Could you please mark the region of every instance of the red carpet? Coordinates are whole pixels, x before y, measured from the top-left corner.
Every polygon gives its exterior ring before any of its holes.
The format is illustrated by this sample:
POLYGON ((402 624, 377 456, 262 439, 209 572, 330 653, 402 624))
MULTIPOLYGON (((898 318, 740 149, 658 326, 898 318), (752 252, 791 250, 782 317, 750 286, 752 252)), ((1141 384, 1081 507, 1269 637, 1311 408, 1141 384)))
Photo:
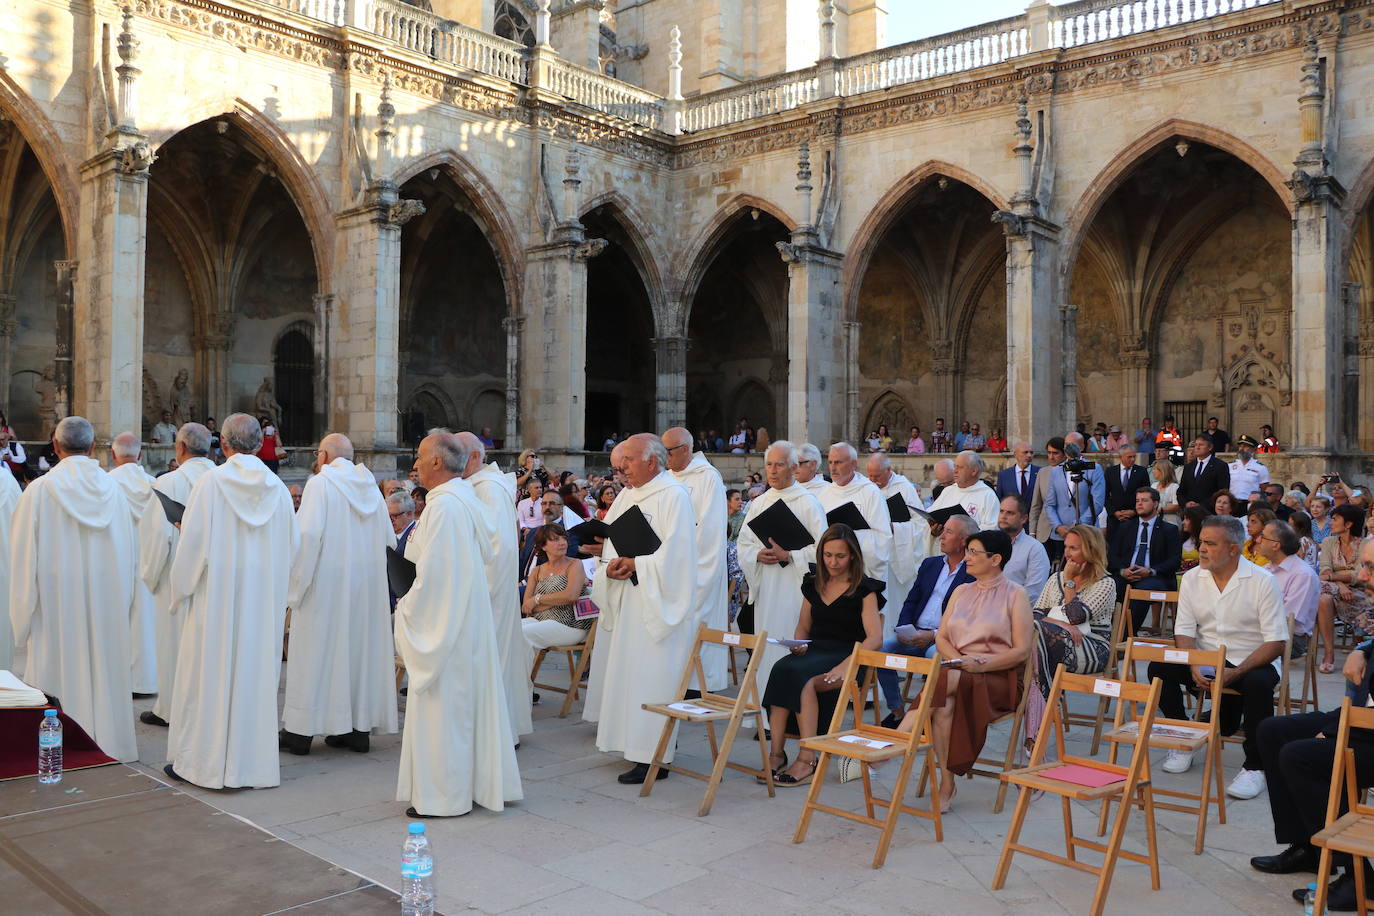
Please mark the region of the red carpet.
MULTIPOLYGON (((46 707, 24 707, 20 708, 0 708, 0 780, 37 776, 38 770, 38 729, 46 707)), ((63 728, 63 771, 107 765, 118 762, 102 752, 96 744, 75 721, 63 713, 59 713, 63 728)))

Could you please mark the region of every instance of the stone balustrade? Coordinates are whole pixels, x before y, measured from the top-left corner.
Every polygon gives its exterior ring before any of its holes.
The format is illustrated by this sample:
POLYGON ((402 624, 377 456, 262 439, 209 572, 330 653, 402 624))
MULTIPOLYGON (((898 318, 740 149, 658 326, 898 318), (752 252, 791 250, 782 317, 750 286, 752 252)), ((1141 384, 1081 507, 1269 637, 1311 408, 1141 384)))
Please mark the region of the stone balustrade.
POLYGON ((817 68, 813 67, 805 70, 791 72, 696 96, 684 103, 682 111, 682 130, 688 132, 701 131, 745 120, 795 109, 821 97, 817 68))
POLYGON ((1124 0, 1082 0, 1051 9, 1046 47, 1070 48, 1218 16, 1233 12, 1278 3, 1282 0, 1124 0))
POLYGON ((549 69, 549 85, 545 88, 557 94, 593 109, 651 129, 659 129, 663 119, 663 100, 655 94, 589 69, 556 59, 549 69))

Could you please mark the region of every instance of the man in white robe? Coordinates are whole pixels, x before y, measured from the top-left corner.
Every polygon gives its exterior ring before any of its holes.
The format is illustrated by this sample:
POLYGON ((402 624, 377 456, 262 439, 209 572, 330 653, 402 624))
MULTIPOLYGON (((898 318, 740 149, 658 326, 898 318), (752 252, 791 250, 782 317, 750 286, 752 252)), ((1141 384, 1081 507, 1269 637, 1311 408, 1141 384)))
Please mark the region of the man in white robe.
POLYGON ((272 787, 280 783, 277 697, 290 572, 299 548, 299 533, 289 493, 280 479, 256 455, 264 436, 257 420, 242 413, 232 415, 223 422, 221 445, 227 461, 202 475, 189 495, 171 571, 171 602, 188 601, 176 666, 165 772, 171 777, 207 788, 272 787))
POLYGON ((854 531, 864 558, 864 575, 886 583, 892 548, 892 531, 889 512, 884 498, 876 485, 858 473, 858 455, 853 446, 845 442, 838 442, 831 446, 827 457, 832 482, 816 494, 826 513, 852 502, 862 515, 868 527, 854 531))
MULTIPOLYGON (((152 710, 145 710, 139 717, 145 724, 168 727, 181 633, 186 617, 184 601, 174 602, 171 596, 170 574, 181 530, 169 522, 160 501, 155 495, 139 521, 139 549, 140 579, 153 595, 158 679, 157 697, 152 710)), ((153 488, 184 507, 195 484, 203 474, 215 467, 209 456, 212 438, 208 428, 198 423, 186 423, 178 431, 174 440, 177 469, 154 479, 153 488)))
POLYGON ((798 463, 794 477, 795 482, 811 492, 819 498, 820 491, 826 488, 829 484, 821 472, 822 457, 818 448, 813 444, 808 442, 797 447, 798 457, 798 463))
MULTIPOLYGON (((979 454, 968 449, 959 453, 954 460, 954 483, 944 488, 931 505, 930 512, 956 505, 961 506, 974 521, 979 530, 996 528, 1001 504, 994 490, 981 479, 984 468, 983 460, 979 454)), ((929 526, 929 535, 926 540, 926 555, 933 555, 941 526, 929 526)))
MULTIPOLYGON (((136 593, 130 627, 131 673, 132 689, 135 694, 150 695, 157 692, 155 609, 152 594, 140 578, 135 585, 136 593)), ((120 486, 128 503, 135 530, 139 525, 143 515, 154 500, 152 485, 154 478, 145 471, 139 462, 141 442, 133 433, 125 432, 114 437, 111 446, 113 467, 109 473, 120 486)), ((156 511, 162 512, 160 504, 156 511)))
MULTIPOLYGON (((601 612, 584 719, 598 722, 597 748, 604 752, 620 753, 635 766, 617 777, 622 784, 643 784, 662 731, 664 717, 642 710, 643 703, 663 702, 673 696, 692 650, 697 626, 694 608, 696 573, 695 519, 689 491, 666 472, 667 453, 657 436, 640 433, 615 446, 611 463, 623 471, 627 485, 617 496, 604 521, 612 523, 634 507, 639 507, 661 544, 653 554, 621 558, 610 541, 601 545, 601 565, 593 581, 592 599, 601 612)), ((675 749, 670 742, 663 760, 671 763, 675 749)), ((658 778, 666 778, 667 770, 660 770, 658 778)))
MULTIPOLYGON (((21 494, 19 485, 13 473, 0 474, 0 595, 8 599, 10 574, 10 530, 13 514, 21 494)), ((6 611, 0 614, 0 669, 12 670, 14 642, 10 616, 6 611)))
MULTIPOLYGON (((668 455, 667 466, 671 475, 689 490, 696 522, 695 537, 697 563, 694 604, 696 621, 714 629, 725 630, 729 627, 729 609, 726 570, 727 501, 724 483, 720 474, 702 453, 692 453, 693 436, 686 428, 676 427, 666 431, 661 438, 668 455)), ((701 655, 707 690, 718 693, 729 685, 729 658, 725 646, 712 644, 702 646, 701 655)), ((703 689, 693 678, 692 689, 703 689)))
POLYGON ((415 464, 422 485, 428 489, 427 506, 408 543, 406 557, 416 563, 416 578, 395 609, 395 638, 410 677, 396 800, 410 802, 408 817, 458 816, 468 813, 475 803, 497 812, 523 795, 501 675, 501 664, 491 610, 486 567, 494 536, 491 516, 469 482, 461 478, 468 460, 467 450, 455 435, 436 431, 422 440, 415 464))
POLYGON ((325 435, 316 453, 316 472, 305 484, 297 517, 301 547, 291 571, 288 604, 292 608, 290 653, 287 671, 281 745, 294 754, 308 754, 314 735, 324 735, 326 745, 364 753, 370 749, 370 732, 393 734, 399 729, 385 552, 394 542, 391 523, 374 476, 364 465, 353 463, 353 445, 344 435, 325 435))
POLYGON ((130 619, 136 596, 137 552, 135 529, 121 488, 91 456, 95 433, 87 419, 75 416, 60 421, 53 436, 59 463, 22 493, 14 513, 11 534, 10 614, 16 645, 27 646, 26 682, 60 699, 64 712, 84 728, 106 754, 124 762, 137 759, 130 668, 130 619))
MULTIPOLYGON (((827 527, 824 509, 813 493, 794 479, 800 451, 785 439, 771 444, 765 455, 765 475, 769 488, 751 503, 737 542, 738 558, 754 603, 755 632, 764 631, 773 638, 789 639, 795 636, 802 601, 800 590, 802 579, 815 559, 816 546, 827 527), (798 550, 788 551, 771 543, 765 546, 750 526, 750 522, 780 499, 811 535, 814 543, 798 550)), ((767 644, 757 670, 760 699, 774 664, 789 653, 781 646, 767 644)))
POLYGON ((893 542, 886 589, 887 603, 882 613, 884 624, 884 640, 891 637, 905 597, 914 582, 919 565, 925 558, 928 524, 911 510, 923 507, 918 489, 907 477, 894 471, 888 453, 874 453, 867 458, 867 476, 879 489, 885 502, 897 496, 906 504, 910 519, 902 522, 892 521, 893 542))
POLYGON ((463 477, 469 482, 491 519, 491 543, 486 564, 486 571, 506 704, 515 738, 533 731, 532 716, 533 687, 529 677, 532 661, 532 650, 522 631, 518 581, 519 565, 519 527, 515 512, 516 491, 514 474, 502 472, 496 463, 485 464, 485 447, 478 436, 469 432, 457 433, 461 443, 469 450, 463 477))

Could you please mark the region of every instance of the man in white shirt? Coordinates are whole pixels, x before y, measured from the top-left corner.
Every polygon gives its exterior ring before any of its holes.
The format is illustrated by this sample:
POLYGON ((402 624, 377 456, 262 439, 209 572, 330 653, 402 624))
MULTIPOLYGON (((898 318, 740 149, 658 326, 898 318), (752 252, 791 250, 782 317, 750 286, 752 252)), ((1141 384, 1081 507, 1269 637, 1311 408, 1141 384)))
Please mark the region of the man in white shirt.
POLYGON ((1048 577, 1050 569, 1049 559, 1043 545, 1026 533, 1025 528, 1029 512, 1027 501, 1019 495, 1011 494, 1001 500, 997 526, 1012 539, 1012 554, 1003 569, 1003 575, 1010 581, 1022 587, 1026 592, 1032 605, 1037 601, 1048 577))
POLYGON ((798 448, 798 463, 794 478, 795 482, 816 495, 829 484, 820 471, 821 455, 817 446, 809 442, 801 444, 798 448))
POLYGON ((172 421, 172 415, 170 411, 164 410, 161 415, 161 420, 151 428, 151 442, 163 445, 173 445, 178 430, 172 421))
POLYGON ((1320 592, 1320 581, 1316 572, 1298 555, 1301 550, 1301 541, 1295 530, 1286 522, 1276 520, 1267 523, 1258 542, 1258 551, 1270 561, 1267 568, 1278 582, 1283 599, 1284 611, 1291 621, 1292 658, 1302 658, 1305 654, 1317 615, 1320 592))
POLYGON ((1229 464, 1230 488, 1236 498, 1254 502, 1262 500, 1264 486, 1270 482, 1270 470, 1261 462, 1255 458, 1255 449, 1257 444, 1253 438, 1247 435, 1241 435, 1237 441, 1237 459, 1229 464))
POLYGON ((526 491, 528 495, 517 504, 517 514, 522 533, 531 531, 545 523, 541 507, 541 500, 544 489, 541 483, 532 475, 526 485, 526 491))
MULTIPOLYGON (((1213 674, 1223 677, 1224 686, 1241 694, 1222 698, 1220 732, 1229 737, 1243 721, 1245 734, 1243 768, 1227 789, 1228 796, 1252 799, 1265 788, 1264 771, 1256 740, 1260 723, 1274 714, 1274 689, 1280 678, 1279 661, 1288 633, 1279 585, 1271 574, 1239 555, 1247 534, 1242 520, 1233 517, 1210 516, 1204 521, 1199 538, 1200 565, 1183 576, 1175 626, 1177 648, 1211 650, 1226 646, 1226 670, 1213 674)), ((1147 679, 1159 677, 1165 682, 1159 709, 1168 719, 1186 718, 1181 688, 1211 689, 1211 676, 1201 667, 1156 662, 1149 665, 1147 679)), ((1192 751, 1171 750, 1163 766, 1165 772, 1182 773, 1192 767, 1192 751)))

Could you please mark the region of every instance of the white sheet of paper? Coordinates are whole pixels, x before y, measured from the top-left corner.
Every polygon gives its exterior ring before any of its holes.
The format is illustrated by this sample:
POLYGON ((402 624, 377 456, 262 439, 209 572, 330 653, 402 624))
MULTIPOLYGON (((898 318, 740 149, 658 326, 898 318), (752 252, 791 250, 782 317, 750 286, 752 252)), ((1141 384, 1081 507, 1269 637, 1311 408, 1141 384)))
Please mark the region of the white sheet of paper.
POLYGON ((678 711, 694 715, 698 715, 709 714, 713 712, 711 709, 684 702, 670 703, 668 708, 678 711))
POLYGON ((1119 682, 1101 679, 1096 679, 1094 682, 1093 692, 1100 695, 1112 697, 1119 697, 1121 686, 1119 682))
POLYGON ((870 739, 855 735, 847 735, 839 738, 841 742, 854 744, 875 749, 881 749, 893 746, 893 742, 888 742, 872 739, 870 739))
POLYGON ((778 645, 786 648, 790 648, 807 645, 812 640, 782 639, 768 637, 767 642, 771 644, 778 645))
POLYGON ((911 624, 903 624, 894 628, 894 633, 898 636, 910 639, 916 637, 918 631, 917 627, 911 624))

